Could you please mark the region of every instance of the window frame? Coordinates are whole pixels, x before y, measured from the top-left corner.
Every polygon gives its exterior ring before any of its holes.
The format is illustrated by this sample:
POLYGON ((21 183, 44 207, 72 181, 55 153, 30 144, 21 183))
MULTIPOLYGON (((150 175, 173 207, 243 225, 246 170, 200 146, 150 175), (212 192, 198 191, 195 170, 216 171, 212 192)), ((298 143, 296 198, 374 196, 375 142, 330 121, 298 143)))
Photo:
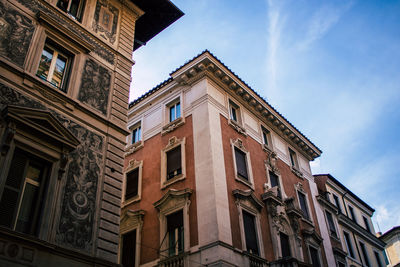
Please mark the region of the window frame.
POLYGON ((302 208, 300 200, 299 193, 303 195, 304 195, 305 199, 306 208, 308 217, 302 216, 302 219, 307 221, 312 224, 313 224, 313 216, 311 211, 311 207, 309 202, 308 193, 303 189, 303 185, 300 183, 296 183, 295 186, 297 202, 304 216, 304 212, 302 208))
POLYGON ((142 190, 142 180, 143 164, 143 160, 139 161, 135 159, 131 159, 133 160, 130 160, 126 169, 124 172, 123 186, 122 189, 122 207, 126 206, 130 204, 141 200, 142 190), (127 178, 127 174, 136 169, 138 169, 138 194, 128 199, 126 199, 126 194, 127 178))
POLYGON ((293 257, 293 251, 292 244, 290 238, 290 237, 287 233, 280 231, 278 232, 279 234, 278 242, 279 246, 279 258, 282 258, 293 257), (283 235, 287 236, 289 248, 288 247, 290 255, 284 257, 283 254, 282 239, 281 234, 285 234, 283 235))
POLYGON ((362 216, 365 228, 365 230, 369 232, 369 233, 373 233, 372 232, 369 221, 368 217, 367 217, 363 215, 362 216))
POLYGON ((333 193, 332 194, 332 195, 334 203, 338 210, 339 215, 340 214, 342 213, 342 209, 339 197, 337 194, 333 193))
POLYGON ((293 168, 298 171, 300 171, 299 163, 298 159, 297 154, 292 148, 288 147, 289 155, 290 164, 291 168, 293 168))
POLYGON ((266 170, 267 176, 267 184, 268 188, 273 188, 272 186, 271 177, 271 173, 277 176, 278 182, 279 186, 278 184, 280 194, 280 197, 278 193, 277 197, 283 200, 284 199, 286 198, 286 194, 283 185, 282 178, 280 172, 272 170, 267 164, 266 170))
POLYGON ((384 267, 382 259, 380 255, 382 254, 378 252, 380 251, 378 251, 374 249, 373 248, 374 259, 375 257, 375 262, 377 262, 378 267, 384 267))
POLYGON ((358 242, 359 242, 362 258, 361 261, 363 264, 363 266, 371 267, 371 262, 368 253, 368 249, 364 241, 359 240, 358 242))
POLYGON ((181 93, 178 95, 174 95, 173 97, 169 98, 164 102, 163 107, 163 117, 163 126, 161 132, 162 135, 168 134, 181 126, 185 124, 185 120, 183 102, 183 94, 181 93), (177 102, 178 103, 180 104, 180 117, 178 117, 171 121, 170 112, 170 108, 174 106, 176 107, 177 102))
POLYGON ((350 217, 349 215, 349 217, 352 221, 358 224, 358 222, 355 214, 355 210, 352 205, 348 204, 347 205, 350 217))
POLYGON ((135 258, 135 267, 140 266, 141 244, 141 240, 143 224, 143 221, 145 213, 143 210, 138 210, 134 211, 130 210, 126 210, 121 214, 120 230, 119 243, 118 258, 118 262, 122 265, 123 249, 123 235, 136 230, 136 237, 135 258))
POLYGON ((230 140, 231 144, 232 153, 233 159, 234 172, 235 180, 236 180, 246 185, 254 190, 254 183, 251 163, 250 152, 245 148, 241 139, 238 138, 234 140, 232 139, 230 140), (244 153, 245 157, 245 161, 248 178, 247 181, 245 178, 238 175, 238 171, 237 166, 235 149, 237 149, 243 153, 244 153))
POLYGON ((260 129, 261 127, 261 132, 262 146, 263 150, 267 151, 268 152, 272 152, 273 150, 272 136, 271 131, 267 129, 268 128, 261 124, 260 129))
POLYGON ((161 189, 165 188, 173 184, 186 178, 186 162, 185 153, 186 155, 185 148, 186 138, 179 139, 175 136, 174 136, 169 139, 168 143, 161 151, 161 180, 160 185, 161 189), (181 146, 181 167, 182 171, 181 174, 179 174, 173 177, 174 178, 167 179, 167 153, 172 150, 178 147, 179 146, 181 146))
POLYGON ((343 231, 343 238, 345 245, 347 249, 348 255, 346 255, 352 259, 357 260, 355 252, 352 238, 350 233, 346 231, 343 231), (345 237, 348 236, 348 238, 345 237))
POLYGON ((62 0, 57 0, 55 6, 70 17, 79 22, 83 22, 82 21, 86 6, 86 0, 79 0, 79 5, 77 13, 77 16, 72 15, 70 10, 71 6, 71 4, 73 0, 69 0, 69 3, 66 9, 64 10, 60 5, 59 7, 59 2, 62 0))
POLYGON ((139 121, 129 128, 131 133, 130 136, 131 136, 131 140, 130 141, 131 145, 141 142, 142 142, 142 128, 141 121, 139 121), (134 131, 138 131, 139 132, 137 136, 138 136, 138 140, 136 140, 136 133, 134 136, 134 131))
POLYGON ((316 250, 318 258, 319 263, 319 267, 322 267, 323 262, 322 261, 321 252, 320 247, 318 247, 312 244, 308 243, 308 254, 310 261, 310 263, 313 267, 313 263, 311 253, 311 249, 309 248, 312 248, 316 250))
POLYGON ((333 215, 331 212, 325 209, 325 215, 326 221, 331 238, 332 237, 336 239, 339 239, 338 228, 333 215), (329 222, 328 215, 329 213, 332 220, 332 222, 334 229, 334 233, 333 235, 329 222))

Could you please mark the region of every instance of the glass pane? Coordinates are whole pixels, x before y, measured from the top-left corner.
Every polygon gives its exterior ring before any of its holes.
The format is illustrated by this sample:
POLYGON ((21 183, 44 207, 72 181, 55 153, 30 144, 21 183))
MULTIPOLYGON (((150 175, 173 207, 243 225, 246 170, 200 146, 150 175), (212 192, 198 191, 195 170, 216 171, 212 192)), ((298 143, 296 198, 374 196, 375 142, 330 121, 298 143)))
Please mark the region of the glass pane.
POLYGON ((54 51, 47 47, 46 46, 43 50, 39 65, 37 73, 37 75, 41 78, 45 80, 47 80, 48 75, 51 63, 53 56, 54 51))
POLYGON ((29 178, 35 181, 36 181, 40 182, 41 176, 41 168, 30 165, 28 167, 26 178, 29 178))
POLYGON ((18 231, 26 233, 30 233, 32 221, 32 215, 33 217, 35 211, 34 209, 34 205, 37 201, 38 191, 39 191, 39 187, 33 185, 28 183, 26 183, 24 192, 20 209, 17 220, 16 231, 18 231))
POLYGON ((181 112, 180 111, 180 103, 179 101, 176 105, 176 118, 177 118, 181 117, 181 113, 180 115, 181 112))
POLYGON ((136 137, 137 141, 139 141, 141 140, 141 127, 138 127, 137 134, 137 139, 136 137))
POLYGON ((233 107, 231 107, 231 120, 237 121, 236 109, 233 107))
POLYGON ((78 14, 80 1, 78 0, 72 0, 69 12, 72 16, 77 17, 78 14))
POLYGON ((62 82, 64 74, 67 61, 68 60, 64 57, 60 55, 59 55, 56 60, 56 64, 54 72, 51 83, 54 85, 58 87, 61 87, 62 82))
POLYGON ((170 107, 170 122, 174 121, 176 119, 175 114, 175 106, 171 106, 173 107, 170 107))
POLYGON ((257 238, 255 226, 254 216, 244 211, 243 212, 243 220, 245 235, 246 243, 246 247, 248 252, 254 254, 259 255, 257 240, 257 238))

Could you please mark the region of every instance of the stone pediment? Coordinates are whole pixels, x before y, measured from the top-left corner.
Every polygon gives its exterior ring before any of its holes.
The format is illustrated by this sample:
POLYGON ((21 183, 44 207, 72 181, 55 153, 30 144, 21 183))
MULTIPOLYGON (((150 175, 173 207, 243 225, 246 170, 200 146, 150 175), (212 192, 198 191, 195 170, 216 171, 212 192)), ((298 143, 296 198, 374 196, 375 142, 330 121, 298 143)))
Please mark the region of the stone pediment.
POLYGON ((8 105, 2 111, 2 117, 4 121, 15 123, 17 131, 24 131, 44 137, 49 141, 57 142, 69 150, 75 149, 80 143, 78 139, 62 124, 48 111, 46 111, 30 108, 8 105))
POLYGON ((187 189, 179 190, 171 189, 166 193, 164 195, 161 199, 154 203, 155 208, 159 210, 167 211, 175 208, 179 206, 184 206, 189 199, 189 198, 193 191, 192 189, 186 188, 187 189))
POLYGON ((251 205, 259 211, 264 207, 264 206, 263 202, 258 199, 251 190, 244 191, 239 189, 236 189, 232 191, 233 194, 237 200, 244 200, 250 203, 251 203, 251 205))

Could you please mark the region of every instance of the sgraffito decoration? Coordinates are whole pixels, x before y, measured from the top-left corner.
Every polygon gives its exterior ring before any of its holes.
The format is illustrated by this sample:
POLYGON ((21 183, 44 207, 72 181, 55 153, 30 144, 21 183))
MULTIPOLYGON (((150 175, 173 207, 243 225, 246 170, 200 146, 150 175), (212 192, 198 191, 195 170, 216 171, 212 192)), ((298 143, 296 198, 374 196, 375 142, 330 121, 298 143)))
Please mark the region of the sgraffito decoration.
POLYGON ((17 65, 21 67, 23 66, 26 56, 32 37, 34 31, 34 27, 31 20, 16 10, 12 8, 7 4, 0 0, 0 55, 8 59, 13 62, 17 65))
POLYGON ((81 84, 78 97, 79 100, 89 105, 103 113, 105 115, 107 111, 109 95, 110 88, 111 76, 108 70, 97 63, 91 59, 87 59, 85 64, 83 73, 82 75, 81 84))
POLYGON ((56 242, 61 245, 85 251, 90 253, 93 243, 93 224, 95 213, 95 203, 98 183, 98 179, 101 175, 101 167, 103 164, 103 159, 102 152, 104 144, 104 138, 92 132, 66 117, 48 108, 39 102, 31 99, 12 89, 0 83, 0 110, 10 104, 50 111, 65 127, 69 129, 80 142, 77 148, 69 154, 70 162, 66 171, 66 179, 61 205, 60 218, 56 234, 56 242))
POLYGON ((92 25, 94 32, 99 32, 102 37, 107 40, 113 44, 115 42, 116 38, 117 25, 118 23, 119 10, 106 0, 98 0, 96 6, 94 17, 94 20, 92 25))

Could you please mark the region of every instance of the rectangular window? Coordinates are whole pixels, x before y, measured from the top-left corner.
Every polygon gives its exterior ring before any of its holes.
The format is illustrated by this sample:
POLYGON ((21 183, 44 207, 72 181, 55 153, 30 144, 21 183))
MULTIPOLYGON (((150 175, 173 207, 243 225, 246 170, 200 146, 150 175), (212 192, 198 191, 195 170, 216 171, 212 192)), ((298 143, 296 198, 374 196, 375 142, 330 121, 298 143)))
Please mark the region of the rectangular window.
POLYGON ((381 259, 378 252, 376 251, 374 251, 374 253, 377 264, 378 267, 383 267, 383 265, 381 261, 381 259))
POLYGON ((262 128, 263 141, 264 145, 267 145, 265 146, 270 147, 270 132, 266 129, 263 127, 262 128))
POLYGON ((255 217, 251 214, 245 211, 242 212, 243 216, 243 222, 246 242, 246 246, 247 250, 249 253, 259 255, 259 251, 257 242, 257 238, 255 221, 255 217))
POLYGON ((338 209, 338 213, 340 214, 342 213, 340 204, 339 199, 337 195, 333 194, 333 199, 334 197, 335 204, 338 209))
POLYGON ((171 150, 170 150, 166 153, 167 155, 167 180, 171 179, 176 176, 182 174, 181 157, 181 147, 180 145, 175 148, 171 150))
POLYGON ((234 148, 235 154, 235 155, 237 174, 238 176, 247 180, 248 180, 247 164, 246 157, 246 153, 245 153, 236 147, 234 148))
POLYGON ((344 232, 344 236, 348 252, 350 256, 350 257, 355 258, 354 252, 350 236, 347 232, 344 232))
POLYGON ((282 258, 290 257, 291 256, 290 247, 289 237, 285 234, 281 232, 279 233, 280 237, 280 241, 281 247, 282 258))
POLYGON ((58 48, 51 42, 47 40, 43 49, 36 76, 46 81, 52 85, 60 89, 61 91, 66 92, 66 90, 68 79, 69 68, 71 64, 72 60, 72 56, 68 55, 67 51, 61 51, 63 50, 58 48))
POLYGON ((240 119, 239 108, 237 105, 232 102, 230 102, 229 105, 230 119, 235 122, 240 123, 240 119))
POLYGON ((370 226, 368 220, 364 215, 363 217, 365 228, 368 232, 371 232, 370 226))
POLYGON ((136 251, 136 229, 122 236, 122 249, 121 262, 123 266, 130 267, 134 267, 135 265, 136 251))
POLYGON ((350 214, 350 218, 355 222, 357 222, 356 219, 354 212, 354 210, 349 204, 348 206, 349 212, 350 214))
POLYGON ((135 197, 138 195, 138 191, 139 173, 139 168, 137 168, 127 173, 126 178, 126 183, 125 200, 135 197))
POLYGON ((58 0, 57 5, 57 7, 67 13, 75 19, 79 21, 81 21, 85 2, 84 0, 58 0))
POLYGON ((50 163, 40 159, 22 150, 16 149, 14 153, 0 202, 0 224, 16 231, 28 234, 38 235, 39 223, 41 217, 42 207, 44 200, 46 179, 50 168, 50 163))
POLYGON ((135 127, 132 131, 132 144, 136 143, 137 142, 141 141, 141 126, 139 123, 139 125, 135 127))
POLYGON ((183 252, 184 248, 184 239, 183 216, 183 211, 181 210, 179 211, 174 213, 167 216, 167 224, 168 246, 168 254, 169 256, 178 255, 178 254, 183 252))
POLYGON ((298 196, 301 210, 303 211, 303 214, 306 219, 310 219, 310 216, 307 203, 306 196, 306 195, 298 191, 298 196))
POLYGON ((364 243, 360 242, 359 243, 362 253, 363 257, 365 266, 370 267, 370 264, 368 254, 364 243))
POLYGON ((289 152, 290 156, 291 166, 296 169, 299 169, 297 158, 297 156, 295 152, 291 149, 289 147, 289 152))
POLYGON ((320 261, 319 254, 317 249, 311 246, 309 246, 310 255, 311 259, 311 262, 313 267, 319 267, 321 266, 320 261))
POLYGON ((281 191, 280 187, 279 178, 276 174, 271 171, 269 171, 269 175, 270 179, 271 188, 276 187, 277 187, 277 197, 281 198, 281 191))
POLYGON ((326 211, 326 217, 327 219, 330 232, 331 235, 337 238, 337 234, 336 229, 332 215, 330 212, 326 211))
POLYGON ((181 117, 181 115, 180 102, 178 102, 170 106, 169 107, 169 114, 170 122, 171 122, 181 117))

